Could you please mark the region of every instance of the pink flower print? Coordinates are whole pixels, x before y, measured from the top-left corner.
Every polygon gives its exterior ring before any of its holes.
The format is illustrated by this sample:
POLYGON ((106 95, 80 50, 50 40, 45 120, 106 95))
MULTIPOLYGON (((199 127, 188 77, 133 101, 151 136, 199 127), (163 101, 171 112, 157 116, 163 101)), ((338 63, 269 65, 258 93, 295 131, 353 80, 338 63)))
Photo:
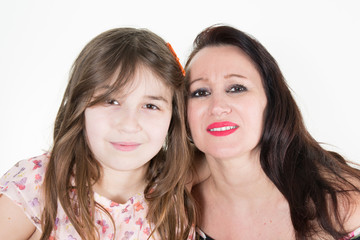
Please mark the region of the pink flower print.
POLYGON ((110 207, 120 206, 118 205, 120 204, 112 201, 111 201, 110 207))
POLYGON ((150 235, 150 229, 151 228, 147 227, 142 231, 148 236, 150 235))
MULTIPOLYGON (((113 211, 113 209, 111 208, 105 207, 106 210, 110 213, 114 212, 113 211)), ((97 210, 97 212, 98 212, 98 211, 97 210)))
POLYGON ((127 205, 123 210, 122 208, 122 213, 128 212, 128 207, 131 205, 127 205))
POLYGON ((55 220, 55 222, 54 229, 57 230, 59 223, 59 219, 58 216, 55 220))
POLYGON ((40 174, 36 174, 35 177, 35 184, 39 183, 42 179, 42 176, 40 174))
POLYGON ((40 206, 39 205, 39 203, 38 198, 35 198, 31 201, 29 201, 29 205, 32 207, 40 206))
POLYGON ((142 226, 144 222, 143 222, 142 218, 140 218, 136 221, 136 225, 139 225, 140 227, 140 231, 142 227, 142 226))
POLYGON ((129 240, 130 238, 134 233, 133 231, 129 231, 131 232, 127 231, 124 233, 124 237, 120 240, 129 240))
POLYGON ((107 229, 108 227, 109 229, 109 225, 105 223, 107 222, 104 220, 98 220, 97 223, 99 225, 102 227, 102 233, 106 233, 107 229))
POLYGON ((9 183, 7 182, 5 183, 6 187, 1 187, 0 185, 0 190, 4 192, 6 192, 8 188, 7 184, 9 183))
POLYGON ((21 190, 24 190, 25 189, 25 185, 27 178, 25 177, 23 178, 19 181, 18 182, 14 181, 13 181, 17 187, 21 190))
POLYGON ((188 240, 193 240, 194 238, 193 233, 191 233, 188 238, 188 240))
POLYGON ((35 216, 32 216, 31 218, 35 224, 40 224, 41 222, 39 218, 35 216))
POLYGON ((129 216, 125 218, 124 221, 128 224, 131 218, 131 216, 129 216))
POLYGON ((76 238, 75 238, 71 235, 69 235, 67 240, 76 240, 76 238))
POLYGON ((32 162, 36 165, 33 167, 33 171, 34 170, 38 168, 42 167, 42 163, 41 165, 42 161, 40 160, 35 160, 32 162))
POLYGON ((141 202, 138 201, 138 202, 134 204, 135 210, 138 211, 145 209, 144 208, 141 203, 141 202))

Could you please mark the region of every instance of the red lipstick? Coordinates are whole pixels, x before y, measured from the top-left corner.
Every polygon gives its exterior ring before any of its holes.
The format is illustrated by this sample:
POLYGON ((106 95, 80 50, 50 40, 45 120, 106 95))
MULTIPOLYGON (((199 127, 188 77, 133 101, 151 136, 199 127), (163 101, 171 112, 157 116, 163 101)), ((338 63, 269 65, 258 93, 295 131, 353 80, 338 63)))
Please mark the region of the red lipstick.
POLYGON ((231 134, 237 130, 239 126, 236 124, 231 122, 225 121, 223 122, 217 122, 210 124, 207 128, 208 133, 209 133, 214 136, 226 136, 231 134))
POLYGON ((114 147, 116 149, 122 151, 132 151, 136 149, 141 145, 140 143, 130 142, 111 142, 111 143, 114 147))

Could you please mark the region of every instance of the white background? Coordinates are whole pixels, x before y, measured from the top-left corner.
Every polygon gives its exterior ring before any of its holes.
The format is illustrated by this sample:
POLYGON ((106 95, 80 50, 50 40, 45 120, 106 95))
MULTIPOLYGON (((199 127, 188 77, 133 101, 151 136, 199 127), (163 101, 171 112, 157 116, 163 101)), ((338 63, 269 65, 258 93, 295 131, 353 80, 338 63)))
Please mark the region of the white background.
POLYGON ((0 176, 19 160, 40 154, 51 146, 53 122, 67 82, 69 70, 76 57, 87 42, 100 33, 111 28, 124 26, 148 28, 158 34, 171 43, 183 64, 191 50, 192 42, 196 35, 206 27, 218 23, 229 24, 253 35, 265 46, 278 62, 287 80, 302 111, 308 129, 318 141, 327 143, 326 148, 336 150, 352 161, 360 163, 360 113, 359 109, 360 97, 360 0, 313 0, 291 1, 287 0, 211 1, 194 0, 190 1, 138 1, 134 0, 120 1, 72 1, 0 0, 0 149, 0 176))

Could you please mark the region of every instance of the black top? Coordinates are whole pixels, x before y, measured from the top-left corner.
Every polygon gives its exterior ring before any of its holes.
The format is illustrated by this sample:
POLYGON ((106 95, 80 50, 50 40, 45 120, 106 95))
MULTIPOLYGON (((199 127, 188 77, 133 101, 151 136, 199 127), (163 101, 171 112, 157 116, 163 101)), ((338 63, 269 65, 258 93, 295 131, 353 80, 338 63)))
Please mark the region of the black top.
MULTIPOLYGON (((212 238, 205 233, 203 231, 199 230, 202 234, 200 235, 197 231, 197 235, 196 239, 203 240, 216 240, 212 238), (205 237, 200 236, 202 235, 205 235, 205 237)), ((349 240, 360 240, 360 235, 359 236, 352 238, 347 239, 349 240)))

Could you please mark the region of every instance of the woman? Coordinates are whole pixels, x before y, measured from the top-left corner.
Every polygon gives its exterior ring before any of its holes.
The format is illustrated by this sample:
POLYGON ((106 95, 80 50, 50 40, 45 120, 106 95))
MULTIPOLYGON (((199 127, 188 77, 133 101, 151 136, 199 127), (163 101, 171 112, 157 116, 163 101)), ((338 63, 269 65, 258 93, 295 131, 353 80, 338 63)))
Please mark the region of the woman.
POLYGON ((339 154, 325 150, 314 140, 305 127, 299 109, 294 100, 275 60, 259 42, 237 29, 227 26, 212 26, 200 33, 194 41, 194 48, 185 66, 187 73, 187 112, 188 126, 195 146, 204 153, 212 176, 193 188, 193 193, 199 204, 201 215, 199 235, 204 239, 350 239, 357 234, 360 240, 360 171, 349 166, 339 154))

